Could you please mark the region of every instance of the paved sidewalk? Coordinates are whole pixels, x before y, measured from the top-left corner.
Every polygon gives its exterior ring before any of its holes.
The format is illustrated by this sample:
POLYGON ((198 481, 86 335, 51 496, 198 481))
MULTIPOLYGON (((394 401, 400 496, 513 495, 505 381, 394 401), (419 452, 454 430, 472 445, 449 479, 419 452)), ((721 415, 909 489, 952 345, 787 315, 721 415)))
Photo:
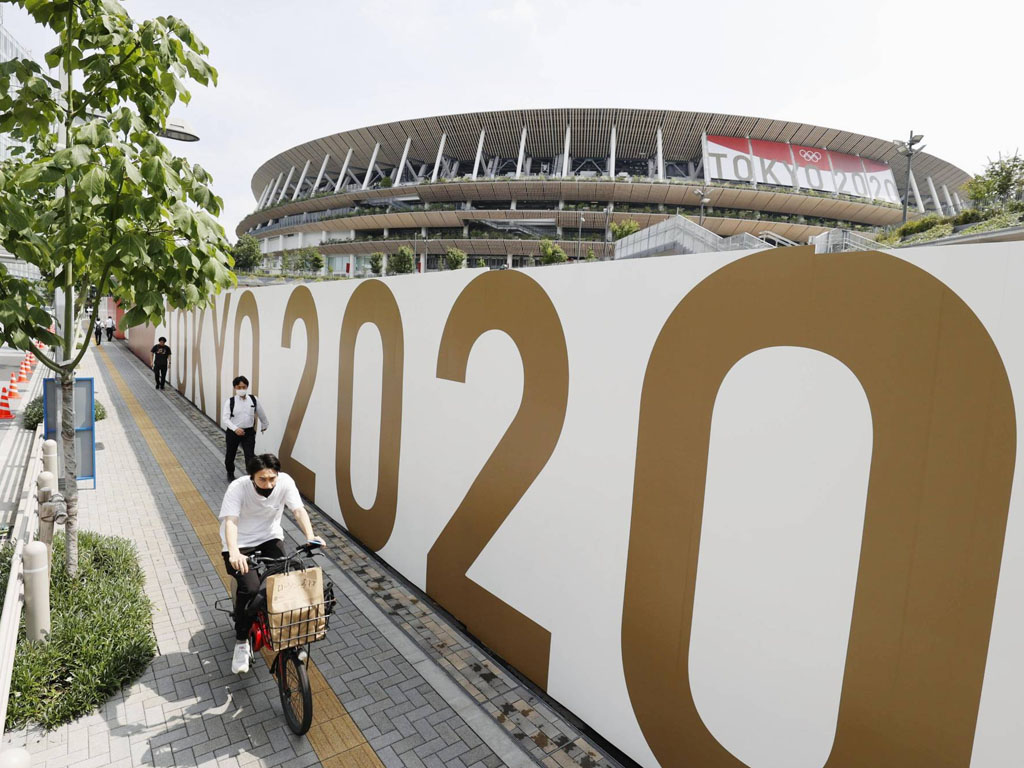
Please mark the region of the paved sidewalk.
MULTIPOLYGON (((263 665, 243 677, 229 674, 232 627, 213 604, 226 595, 214 514, 224 492, 217 428, 173 390, 154 391, 150 372, 117 342, 87 353, 81 375, 96 377, 97 395, 108 407, 108 418, 97 425, 98 490, 81 492, 81 528, 123 536, 136 542, 153 606, 159 654, 138 682, 116 695, 100 711, 47 734, 32 730, 8 734, 4 742, 28 747, 35 767, 148 765, 171 766, 455 766, 459 768, 494 768, 501 765, 616 766, 568 723, 340 531, 313 510, 316 531, 330 534, 325 573, 336 583, 339 601, 327 639, 313 647, 314 725, 307 737, 294 737, 284 724, 275 682, 263 665)), ((286 533, 298 540, 297 530, 290 518, 286 533)))

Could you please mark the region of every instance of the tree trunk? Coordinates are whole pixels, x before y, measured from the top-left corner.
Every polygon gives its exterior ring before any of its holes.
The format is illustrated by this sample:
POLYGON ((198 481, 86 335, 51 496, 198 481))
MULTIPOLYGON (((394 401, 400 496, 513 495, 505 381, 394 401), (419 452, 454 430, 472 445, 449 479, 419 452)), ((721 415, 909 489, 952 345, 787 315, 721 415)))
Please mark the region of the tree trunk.
POLYGON ((64 459, 65 481, 64 497, 66 502, 67 518, 65 527, 66 543, 66 563, 68 575, 77 576, 78 562, 77 515, 78 509, 77 464, 74 440, 75 436, 74 385, 75 379, 73 371, 66 371, 61 374, 61 411, 62 417, 61 434, 64 459))

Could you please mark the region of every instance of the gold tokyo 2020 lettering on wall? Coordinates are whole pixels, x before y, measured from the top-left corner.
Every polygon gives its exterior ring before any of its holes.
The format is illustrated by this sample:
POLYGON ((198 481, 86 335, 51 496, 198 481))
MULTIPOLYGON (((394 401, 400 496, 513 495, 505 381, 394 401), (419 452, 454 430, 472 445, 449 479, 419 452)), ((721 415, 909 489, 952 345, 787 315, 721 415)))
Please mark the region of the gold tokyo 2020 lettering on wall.
MULTIPOLYGON (((184 310, 175 310, 176 350, 177 363, 175 367, 176 377, 176 388, 180 394, 185 395, 187 384, 188 367, 187 363, 190 343, 188 337, 187 319, 184 310)), ((192 398, 193 403, 196 398, 192 398)))
POLYGON ((564 332, 556 310, 546 292, 536 281, 519 272, 501 271, 479 275, 461 292, 446 322, 438 354, 437 377, 465 383, 469 355, 478 338, 490 330, 506 332, 519 349, 523 367, 523 395, 517 414, 427 556, 427 592, 465 624, 469 630, 544 689, 547 685, 551 633, 473 581, 465 574, 545 466, 559 440, 567 407, 569 370, 564 332))
POLYGON ((190 314, 192 322, 191 347, 191 358, 192 402, 196 401, 198 392, 198 406, 202 412, 206 413, 205 386, 205 381, 202 368, 202 336, 206 309, 194 309, 190 314))
POLYGON ((260 353, 260 333, 259 310, 253 291, 247 290, 241 294, 236 310, 234 325, 234 342, 232 378, 241 375, 246 375, 250 382, 250 391, 259 394, 260 353), (241 331, 243 318, 249 318, 252 344, 252 370, 243 374, 239 371, 241 331))
POLYGON ((815 255, 809 247, 762 252, 738 260, 711 274, 682 300, 664 325, 649 361, 642 391, 622 629, 623 662, 629 695, 646 740, 663 767, 739 768, 744 765, 718 742, 701 721, 689 687, 688 661, 712 414, 719 387, 734 363, 752 352, 775 346, 801 346, 834 356, 856 375, 867 394, 873 421, 873 447, 860 561, 835 739, 826 767, 966 768, 970 764, 993 615, 1015 459, 1016 423, 1009 381, 997 348, 974 312, 942 282, 909 262, 877 252, 815 255))
POLYGON ((224 350, 226 340, 227 322, 230 310, 232 296, 228 294, 224 298, 223 308, 220 314, 220 319, 218 324, 217 296, 213 298, 210 308, 212 325, 214 351, 216 375, 216 383, 215 418, 219 420, 222 403, 223 367, 224 350))
POLYGON ((302 320, 306 335, 306 348, 305 361, 280 446, 279 457, 283 469, 293 477, 301 493, 311 499, 315 499, 316 475, 312 470, 293 457, 294 446, 315 384, 319 361, 319 325, 315 301, 308 287, 300 285, 292 291, 285 309, 281 342, 283 348, 291 348, 293 330, 296 322, 302 320))
POLYGON ((362 283, 352 294, 343 317, 339 351, 338 398, 336 444, 336 484, 339 503, 346 527, 371 550, 378 551, 387 543, 394 527, 397 507, 401 437, 404 370, 404 337, 400 311, 391 290, 381 281, 371 280, 362 283), (353 497, 351 466, 353 398, 353 385, 355 377, 355 347, 359 331, 366 322, 375 325, 381 337, 383 356, 377 492, 371 508, 363 508, 353 497))

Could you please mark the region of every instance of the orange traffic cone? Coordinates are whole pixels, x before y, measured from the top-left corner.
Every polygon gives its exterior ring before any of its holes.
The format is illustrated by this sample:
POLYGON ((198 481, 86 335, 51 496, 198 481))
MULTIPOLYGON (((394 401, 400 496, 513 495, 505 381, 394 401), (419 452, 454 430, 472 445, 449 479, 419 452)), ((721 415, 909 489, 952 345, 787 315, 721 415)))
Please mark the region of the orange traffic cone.
POLYGON ((20 399, 20 395, 17 388, 17 374, 12 373, 10 379, 10 384, 8 392, 8 397, 11 399, 20 399))
POLYGON ((27 363, 23 361, 19 369, 17 377, 17 383, 26 383, 28 380, 28 374, 31 371, 26 371, 27 363))
POLYGON ((6 388, 2 388, 0 391, 0 420, 12 419, 15 418, 14 414, 11 412, 6 388))

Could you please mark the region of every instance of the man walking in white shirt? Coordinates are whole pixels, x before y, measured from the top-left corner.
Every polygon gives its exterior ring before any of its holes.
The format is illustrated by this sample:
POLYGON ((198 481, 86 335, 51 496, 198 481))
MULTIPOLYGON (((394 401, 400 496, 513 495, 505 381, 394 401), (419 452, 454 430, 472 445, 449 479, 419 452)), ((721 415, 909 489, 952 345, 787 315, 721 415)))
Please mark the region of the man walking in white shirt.
POLYGON ((224 402, 222 410, 222 423, 225 429, 226 441, 225 466, 228 483, 235 479, 234 465, 238 447, 242 447, 246 466, 253 457, 255 452, 256 424, 257 420, 261 423, 261 431, 265 432, 270 425, 263 407, 258 402, 255 396, 248 393, 249 381, 245 376, 238 376, 233 380, 234 394, 224 402))

